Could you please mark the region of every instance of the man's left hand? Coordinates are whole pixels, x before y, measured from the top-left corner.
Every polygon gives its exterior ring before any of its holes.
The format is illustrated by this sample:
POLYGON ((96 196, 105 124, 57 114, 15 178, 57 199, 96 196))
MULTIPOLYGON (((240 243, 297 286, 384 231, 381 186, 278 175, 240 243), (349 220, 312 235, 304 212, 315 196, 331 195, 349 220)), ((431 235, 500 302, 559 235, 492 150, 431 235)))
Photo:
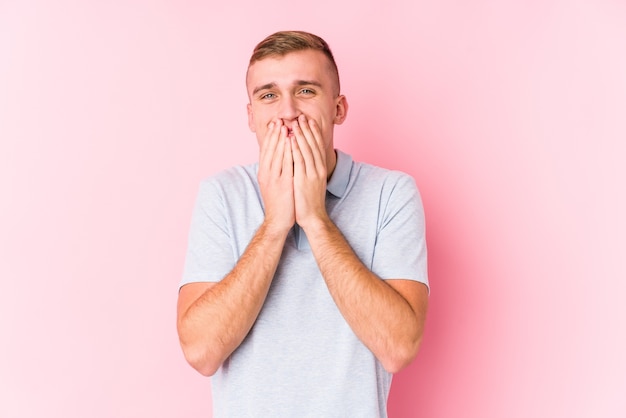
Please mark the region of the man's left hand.
POLYGON ((327 179, 326 157, 322 135, 316 122, 301 115, 298 119, 298 124, 293 127, 292 147, 294 166, 294 193, 296 222, 305 230, 313 223, 319 220, 324 220, 328 218, 325 206, 327 179))

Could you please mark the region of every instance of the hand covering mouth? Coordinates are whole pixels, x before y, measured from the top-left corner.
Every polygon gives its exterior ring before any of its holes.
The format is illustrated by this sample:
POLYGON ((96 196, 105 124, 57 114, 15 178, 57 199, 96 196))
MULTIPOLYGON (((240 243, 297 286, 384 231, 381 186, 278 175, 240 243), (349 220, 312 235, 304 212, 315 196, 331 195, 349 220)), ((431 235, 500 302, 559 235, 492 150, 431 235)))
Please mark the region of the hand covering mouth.
POLYGON ((299 125, 297 121, 288 121, 290 122, 285 121, 284 124, 284 125, 287 129, 287 136, 289 137, 294 136, 294 128, 299 125))

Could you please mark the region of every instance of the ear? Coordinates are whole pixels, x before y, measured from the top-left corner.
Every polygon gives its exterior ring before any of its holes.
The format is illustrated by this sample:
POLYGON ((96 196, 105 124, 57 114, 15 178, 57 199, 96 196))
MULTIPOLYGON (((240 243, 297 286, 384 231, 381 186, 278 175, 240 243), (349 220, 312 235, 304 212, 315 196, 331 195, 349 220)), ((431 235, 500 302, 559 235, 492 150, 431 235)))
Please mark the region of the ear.
POLYGON ((348 108, 348 103, 346 97, 343 95, 339 95, 336 100, 336 112, 334 120, 334 123, 338 125, 342 124, 345 120, 347 116, 348 108))
POLYGON ((250 103, 247 104, 248 125, 251 132, 256 132, 254 121, 254 117, 252 107, 250 103))

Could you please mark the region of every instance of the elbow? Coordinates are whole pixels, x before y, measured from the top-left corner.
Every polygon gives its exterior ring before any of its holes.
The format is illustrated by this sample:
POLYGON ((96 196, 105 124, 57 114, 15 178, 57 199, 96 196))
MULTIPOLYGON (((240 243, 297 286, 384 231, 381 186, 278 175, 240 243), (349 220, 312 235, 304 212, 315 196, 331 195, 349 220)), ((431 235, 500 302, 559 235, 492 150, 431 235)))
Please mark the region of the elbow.
POLYGON ((179 321, 177 327, 179 342, 185 359, 190 366, 202 375, 208 377, 214 375, 221 365, 224 359, 220 357, 220 353, 216 351, 214 345, 206 339, 199 336, 186 326, 184 322, 179 321))
POLYGON ((206 348, 190 346, 190 345, 181 344, 184 356, 189 365, 203 376, 208 377, 213 376, 217 371, 221 365, 222 362, 212 357, 206 348))
POLYGON ((418 339, 402 344, 398 344, 385 358, 381 359, 381 363, 385 370, 390 373, 393 374, 397 373, 409 366, 413 361, 417 355, 421 342, 421 335, 418 339))

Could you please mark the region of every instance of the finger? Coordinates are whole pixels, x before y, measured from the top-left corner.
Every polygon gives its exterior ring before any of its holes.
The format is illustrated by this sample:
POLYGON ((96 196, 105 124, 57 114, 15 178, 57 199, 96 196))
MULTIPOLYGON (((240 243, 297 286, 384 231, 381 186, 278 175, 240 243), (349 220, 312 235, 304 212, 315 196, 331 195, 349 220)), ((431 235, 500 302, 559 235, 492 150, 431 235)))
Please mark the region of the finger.
POLYGON ((315 159, 313 155, 313 151, 309 142, 306 138, 299 123, 294 125, 293 130, 295 141, 302 157, 305 170, 305 172, 313 172, 315 169, 315 159))
POLYGON ((312 144, 312 149, 313 153, 316 163, 316 167, 320 168, 320 164, 325 170, 326 165, 326 161, 325 146, 321 132, 317 124, 314 119, 308 119, 306 122, 307 128, 310 133, 310 135, 313 139, 312 144))
POLYGON ((306 171, 304 158, 297 139, 296 137, 291 137, 291 146, 293 162, 293 173, 294 177, 301 177, 306 175, 306 171))
POLYGON ((300 128, 310 147, 313 148, 315 145, 316 140, 309 126, 308 120, 307 119, 305 115, 300 115, 298 118, 298 125, 300 128))
POLYGON ((280 133, 281 125, 281 120, 277 121, 272 121, 268 126, 268 130, 263 140, 263 144, 261 145, 260 158, 260 163, 267 168, 271 168, 274 157, 278 143, 278 138, 280 133))
POLYGON ((293 177, 294 168, 293 151, 291 146, 291 142, 289 138, 286 137, 282 139, 283 144, 283 159, 282 170, 281 174, 289 177, 293 177))
POLYGON ((280 175, 283 169, 284 163, 284 157, 286 149, 287 128, 285 126, 281 126, 279 132, 277 143, 273 157, 271 161, 270 171, 276 175, 280 175))
POLYGON ((268 129, 263 139, 260 149, 260 163, 263 165, 268 165, 269 161, 268 159, 268 155, 271 155, 272 151, 271 140, 273 134, 276 128, 276 123, 277 122, 273 121, 268 124, 268 129))
POLYGON ((324 149, 324 144, 322 134, 319 128, 319 127, 314 119, 308 119, 307 123, 311 133, 317 145, 320 150, 324 149))

